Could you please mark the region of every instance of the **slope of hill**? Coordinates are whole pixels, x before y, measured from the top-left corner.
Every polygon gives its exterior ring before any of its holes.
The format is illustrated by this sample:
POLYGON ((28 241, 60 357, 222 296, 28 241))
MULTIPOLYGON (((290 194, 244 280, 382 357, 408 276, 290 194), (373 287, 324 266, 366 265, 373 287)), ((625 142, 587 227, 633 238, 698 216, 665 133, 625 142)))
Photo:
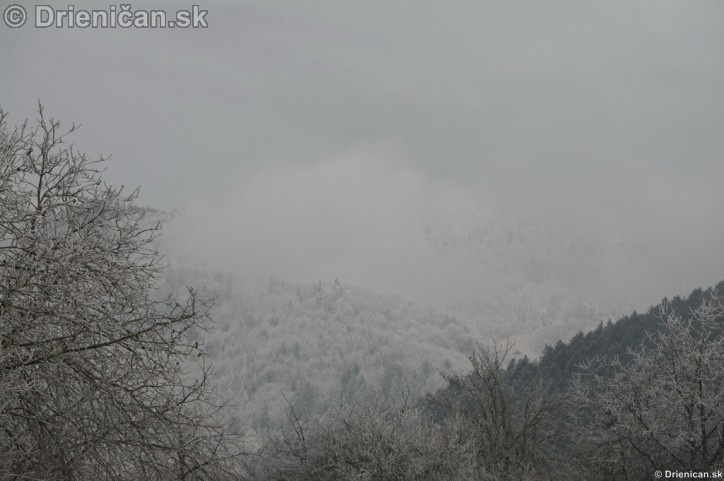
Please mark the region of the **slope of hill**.
POLYGON ((569 380, 582 362, 598 357, 610 357, 617 356, 623 359, 628 358, 628 350, 648 341, 648 334, 656 332, 660 326, 660 312, 664 304, 677 315, 685 319, 691 316, 692 312, 701 305, 705 299, 724 296, 724 281, 720 281, 715 287, 704 290, 696 289, 685 298, 677 296, 670 300, 665 298, 661 304, 652 307, 645 313, 633 313, 614 322, 602 323, 595 329, 585 333, 579 332, 567 342, 560 340, 553 346, 547 345, 538 361, 530 362, 526 357, 510 364, 514 379, 518 377, 518 382, 524 382, 537 375, 548 381, 556 388, 565 388, 569 380))
POLYGON ((461 370, 467 365, 463 353, 470 351, 481 334, 457 319, 416 305, 399 297, 382 295, 335 281, 331 283, 298 284, 271 280, 265 288, 256 292, 243 292, 232 275, 216 274, 176 266, 170 269, 167 277, 168 287, 177 289, 192 277, 205 296, 217 296, 215 317, 217 328, 213 333, 197 333, 214 365, 222 393, 233 400, 237 417, 243 427, 272 428, 284 418, 285 398, 302 405, 308 412, 319 412, 338 395, 352 395, 355 390, 367 387, 388 391, 396 384, 407 382, 421 390, 439 386, 442 381, 438 374, 441 369, 461 370))
MULTIPOLYGON (((254 229, 232 229, 236 236, 224 237, 224 232, 210 232, 178 212, 167 217, 169 232, 162 247, 173 261, 165 280, 169 288, 179 291, 188 285, 203 289, 206 296, 216 296, 216 332, 199 335, 214 362, 224 394, 237 405, 238 418, 245 427, 270 426, 280 420, 285 396, 317 412, 335 395, 364 386, 387 388, 402 378, 424 385, 441 384, 439 369, 462 371, 468 368, 465 356, 477 343, 492 338, 512 338, 519 350, 514 355, 537 357, 545 344, 568 338, 578 330, 591 330, 603 319, 618 317, 651 302, 647 292, 684 292, 682 285, 672 286, 663 266, 651 271, 647 266, 656 265, 655 250, 649 246, 572 233, 558 232, 532 224, 494 216, 483 217, 431 207, 422 218, 409 221, 414 225, 412 253, 405 253, 405 262, 416 269, 394 273, 397 251, 388 252, 391 265, 379 272, 377 263, 366 271, 376 275, 361 288, 331 280, 336 276, 356 285, 355 276, 347 277, 345 267, 354 271, 354 259, 328 263, 320 272, 334 272, 331 277, 300 274, 301 282, 271 281, 259 289, 245 268, 260 274, 253 252, 242 250, 255 243, 244 242, 254 229), (649 284, 639 279, 648 272, 655 280, 649 284)), ((560 355, 558 343, 545 351, 541 366, 560 355)), ((329 261, 313 249, 303 265, 329 261)), ((581 353, 590 349, 580 338, 582 334, 571 341, 581 353)), ((408 245, 395 239, 383 239, 392 245, 408 245)), ((276 254, 274 243, 265 254, 276 254)), ((224 219, 224 225, 234 225, 233 219, 224 219)), ((164 216, 153 212, 152 218, 164 216)))

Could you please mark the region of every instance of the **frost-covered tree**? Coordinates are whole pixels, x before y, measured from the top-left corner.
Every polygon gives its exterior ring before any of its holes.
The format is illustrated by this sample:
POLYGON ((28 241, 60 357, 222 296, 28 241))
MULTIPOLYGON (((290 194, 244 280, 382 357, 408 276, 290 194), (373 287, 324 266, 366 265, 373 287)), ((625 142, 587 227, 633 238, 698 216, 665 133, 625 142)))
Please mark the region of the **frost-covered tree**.
POLYGON ((572 422, 574 446, 578 446, 583 467, 587 472, 600 474, 602 479, 636 480, 650 478, 655 470, 707 471, 724 466, 724 308, 720 298, 714 297, 703 302, 688 318, 683 318, 665 306, 661 310, 660 329, 637 349, 630 350, 630 360, 625 362, 619 359, 595 359, 582 366, 584 373, 573 384, 572 396, 577 415, 572 422))
POLYGON ((59 122, 45 116, 41 106, 37 123, 8 128, 6 114, 0 111, 0 479, 69 480, 207 479, 231 472, 225 434, 215 417, 219 408, 212 397, 202 353, 188 333, 209 327, 209 305, 190 290, 184 300, 158 294, 156 286, 165 264, 154 247, 160 226, 145 221, 140 210, 132 206, 138 191, 127 193, 104 183, 101 177, 103 159, 92 161, 64 141, 76 127, 61 131, 59 122), (189 359, 200 362, 192 369, 189 359))
POLYGON ((475 455, 472 442, 459 436, 460 430, 452 423, 438 425, 424 415, 406 389, 401 389, 390 395, 369 393, 352 401, 346 401, 310 421, 305 421, 292 406, 289 411, 289 425, 270 460, 272 468, 265 478, 270 481, 470 481, 482 479, 474 461, 475 455))
POLYGON ((501 480, 524 479, 547 479, 549 474, 561 470, 551 456, 553 440, 556 434, 554 428, 560 405, 558 400, 542 382, 536 382, 524 387, 516 387, 510 380, 511 373, 505 367, 513 345, 508 341, 504 343, 494 343, 492 347, 480 345, 469 357, 472 369, 465 375, 443 374, 449 385, 429 399, 434 405, 463 420, 461 435, 472 440, 475 447, 476 461, 485 474, 481 479, 501 480))

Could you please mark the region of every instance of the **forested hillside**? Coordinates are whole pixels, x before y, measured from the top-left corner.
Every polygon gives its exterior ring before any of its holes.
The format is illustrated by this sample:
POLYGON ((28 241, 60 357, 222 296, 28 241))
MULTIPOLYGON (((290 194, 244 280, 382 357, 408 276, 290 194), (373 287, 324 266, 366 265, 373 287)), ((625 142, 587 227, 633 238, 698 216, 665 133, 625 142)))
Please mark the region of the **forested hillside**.
POLYGON ((386 393, 401 383, 410 383, 421 389, 439 386, 442 381, 438 374, 440 369, 462 369, 465 365, 464 353, 473 349, 480 332, 452 317, 419 307, 399 297, 380 295, 364 289, 345 285, 339 282, 299 284, 270 280, 265 288, 254 292, 242 291, 232 275, 209 275, 199 271, 190 271, 177 266, 169 269, 168 280, 184 282, 188 278, 205 279, 203 293, 217 296, 215 314, 218 323, 215 331, 200 337, 216 371, 219 386, 237 405, 237 418, 244 428, 279 428, 286 408, 284 397, 304 405, 307 412, 322 412, 329 402, 340 396, 354 396, 356 392, 372 388, 386 393))
POLYGON ((724 464, 724 306, 719 287, 695 291, 685 299, 666 300, 645 315, 632 315, 546 349, 540 360, 512 360, 512 346, 508 342, 479 345, 470 355, 466 371, 444 373, 448 386, 420 400, 401 385, 390 396, 368 391, 367 395, 332 407, 320 416, 307 417, 293 404, 289 411, 287 430, 268 452, 262 473, 265 479, 278 480, 388 479, 527 480, 579 479, 635 481, 655 477, 720 477, 724 464))
POLYGON ((527 357, 512 363, 509 369, 526 376, 538 375, 558 388, 565 388, 575 373, 580 372, 579 366, 596 357, 619 358, 625 363, 631 356, 630 350, 642 344, 650 345, 652 341, 651 335, 662 329, 662 310, 669 309, 674 315, 690 318, 706 299, 724 297, 724 280, 716 286, 705 289, 695 289, 686 297, 675 296, 671 299, 664 298, 660 304, 653 306, 645 313, 633 313, 614 322, 600 323, 596 329, 586 332, 579 332, 567 342, 561 340, 553 345, 547 345, 538 359, 531 362, 527 357))
MULTIPOLYGON (((466 356, 480 343, 509 338, 514 343, 509 358, 516 358, 512 368, 529 376, 538 374, 563 387, 578 364, 593 355, 625 355, 626 348, 638 344, 647 331, 655 330, 659 306, 653 307, 645 314, 634 313, 615 322, 603 322, 605 309, 577 297, 595 286, 573 289, 556 279, 575 284, 575 262, 600 263, 606 258, 623 260, 621 249, 590 239, 569 239, 568 243, 535 227, 497 220, 484 228, 461 227, 460 222, 437 219, 427 224, 439 226, 428 233, 431 242, 448 258, 477 260, 481 271, 477 296, 462 292, 460 306, 446 311, 424 306, 399 296, 382 294, 336 280, 299 283, 271 279, 263 286, 249 286, 238 275, 174 261, 165 274, 166 289, 178 290, 189 284, 197 285, 205 296, 214 298, 216 327, 211 333, 197 333, 214 365, 220 388, 234 405, 234 429, 240 433, 279 428, 288 400, 304 405, 308 413, 322 413, 332 400, 374 388, 386 392, 403 381, 422 390, 441 386, 440 372, 458 372, 466 367, 466 356), (492 272, 501 273, 486 293, 484 280, 492 272), (537 268, 551 277, 536 278, 537 268)), ((677 312, 684 312, 710 291, 695 290, 686 300, 675 296, 669 303, 677 312)), ((173 216, 150 212, 148 216, 168 222, 173 216)))
MULTIPOLYGON (((602 322, 594 329, 585 332, 580 331, 567 341, 559 340, 553 344, 546 345, 539 356, 516 355, 513 349, 507 357, 508 363, 504 366, 508 381, 514 386, 521 388, 537 382, 543 382, 551 391, 562 392, 567 390, 572 380, 586 370, 582 367, 592 360, 599 359, 620 359, 623 364, 631 360, 633 351, 641 345, 651 346, 657 333, 663 329, 664 312, 687 319, 691 318, 706 300, 722 298, 724 291, 724 280, 716 286, 705 289, 697 288, 685 297, 676 296, 671 299, 664 298, 660 304, 650 307, 647 312, 642 314, 634 312, 615 321, 602 322)), ((450 385, 445 389, 450 389, 453 397, 458 390, 455 385, 450 385)), ((439 393, 446 395, 443 388, 439 393)))

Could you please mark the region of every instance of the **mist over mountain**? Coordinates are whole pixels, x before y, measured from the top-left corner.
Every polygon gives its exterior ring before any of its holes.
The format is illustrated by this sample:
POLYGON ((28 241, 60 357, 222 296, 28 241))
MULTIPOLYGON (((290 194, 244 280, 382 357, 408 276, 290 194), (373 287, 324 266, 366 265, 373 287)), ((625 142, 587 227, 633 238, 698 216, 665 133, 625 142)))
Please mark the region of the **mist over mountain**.
POLYGON ((516 344, 514 355, 535 357, 549 344, 656 302, 662 292, 677 295, 696 285, 696 279, 716 279, 718 266, 665 257, 669 242, 625 240, 601 233, 556 229, 487 209, 469 191, 433 189, 399 163, 395 169, 362 156, 318 165, 315 172, 278 170, 247 181, 238 191, 218 203, 167 214, 152 213, 150 218, 163 221, 167 229, 162 242, 172 264, 165 281, 172 290, 193 284, 215 300, 216 331, 199 337, 214 363, 220 388, 234 402, 234 430, 278 429, 287 401, 299 403, 311 412, 323 412, 337 397, 408 382, 423 390, 440 387, 440 371, 458 371, 466 367, 466 356, 479 343, 510 337, 516 344))
POLYGON ((557 193, 526 200, 529 215, 494 192, 452 185, 424 177, 393 150, 362 148, 309 166, 267 169, 240 179, 234 189, 219 192, 216 198, 193 198, 169 226, 164 242, 172 259, 236 273, 243 282, 259 286, 271 277, 296 282, 331 281, 335 278, 379 292, 396 294, 442 310, 456 309, 489 322, 514 323, 531 317, 556 319, 579 317, 574 306, 565 306, 565 299, 575 297, 584 308, 602 308, 595 315, 616 315, 657 302, 661 292, 684 294, 699 285, 717 282, 723 265, 715 260, 724 258, 723 247, 714 241, 721 222, 715 219, 700 221, 698 211, 673 219, 675 230, 657 216, 638 218, 622 208, 617 228, 575 219, 576 200, 555 214, 535 217, 539 204, 550 204, 557 193), (526 301, 534 312, 497 316, 494 311, 510 308, 509 296, 526 301))

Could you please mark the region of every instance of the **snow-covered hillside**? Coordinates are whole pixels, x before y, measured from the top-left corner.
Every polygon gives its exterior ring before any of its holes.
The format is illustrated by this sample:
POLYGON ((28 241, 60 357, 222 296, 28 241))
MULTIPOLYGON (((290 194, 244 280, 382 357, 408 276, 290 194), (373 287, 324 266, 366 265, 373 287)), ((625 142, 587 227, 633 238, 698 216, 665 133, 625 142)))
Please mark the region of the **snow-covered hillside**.
POLYGON ((340 271, 338 278, 276 279, 260 283, 245 276, 242 250, 224 254, 224 264, 209 262, 195 251, 184 251, 181 233, 191 230, 196 239, 216 235, 210 232, 195 232, 187 223, 182 231, 172 228, 175 221, 185 222, 184 213, 176 214, 171 223, 170 265, 165 286, 178 291, 187 285, 198 287, 206 297, 216 297, 216 330, 202 339, 218 374, 221 391, 234 402, 239 429, 269 427, 280 419, 286 398, 317 412, 336 396, 366 386, 386 390, 403 380, 420 386, 434 386, 441 381, 439 370, 463 371, 467 368, 465 355, 479 342, 510 337, 516 343, 518 355, 536 356, 544 346, 632 310, 645 308, 659 300, 637 287, 641 284, 657 292, 677 293, 690 287, 670 284, 665 265, 652 272, 654 247, 597 236, 555 231, 500 216, 476 216, 430 208, 416 222, 415 256, 409 257, 419 263, 408 280, 410 285, 384 277, 390 272, 380 271, 379 281, 361 285, 340 271))
POLYGON ((339 395, 353 395, 355 390, 368 387, 389 391, 394 385, 403 382, 422 389, 440 386, 439 370, 460 370, 466 367, 465 352, 470 352, 481 335, 459 320, 416 305, 399 297, 376 294, 365 289, 344 285, 338 281, 297 284, 271 280, 266 287, 256 292, 242 292, 233 275, 215 274, 176 266, 169 270, 168 286, 177 289, 189 279, 195 279, 204 296, 217 296, 215 314, 217 329, 210 334, 198 333, 213 363, 222 393, 233 400, 237 416, 245 427, 270 427, 282 417, 286 399, 304 404, 305 408, 315 412, 339 395))

